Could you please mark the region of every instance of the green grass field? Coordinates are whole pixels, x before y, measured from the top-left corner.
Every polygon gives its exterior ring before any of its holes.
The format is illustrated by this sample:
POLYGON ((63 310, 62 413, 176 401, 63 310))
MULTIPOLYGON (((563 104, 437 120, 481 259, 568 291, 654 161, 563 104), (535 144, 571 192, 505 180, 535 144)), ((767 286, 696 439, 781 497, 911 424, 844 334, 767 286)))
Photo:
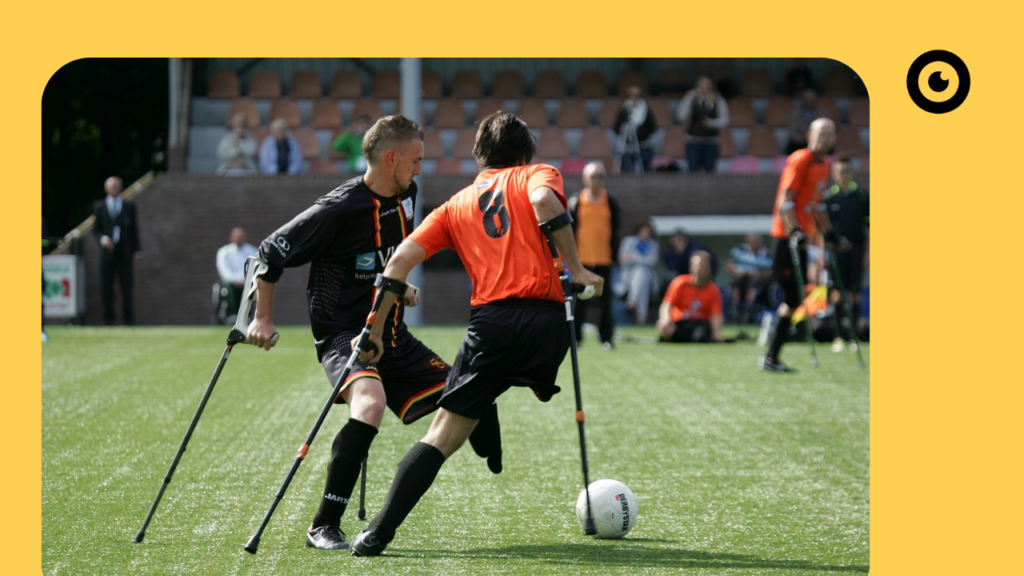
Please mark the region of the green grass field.
MULTIPOLYGON (((630 486, 639 500, 639 522, 625 540, 599 541, 583 535, 573 508, 582 484, 571 367, 568 357, 558 377, 563 392, 545 405, 524 389, 513 389, 500 398, 506 471, 495 477, 468 446, 450 459, 383 557, 366 559, 304 547, 304 532, 319 502, 331 440, 348 416, 347 406, 335 406, 266 530, 257 556, 246 554, 241 547, 256 530, 330 391, 314 352, 309 328, 283 328, 280 344, 270 353, 244 346, 235 347, 142 544, 133 542, 224 348, 226 327, 88 328, 54 328, 42 354, 42 450, 43 573, 104 575, 521 574, 709 574, 718 575, 868 573, 869 560, 869 391, 867 371, 858 370, 855 356, 818 347, 822 366, 812 370, 806 345, 789 344, 782 358, 800 372, 770 375, 754 368, 762 349, 753 344, 675 346, 625 342, 609 353, 590 340, 579 349, 591 480, 614 477, 630 486)), ((388 415, 370 453, 367 507, 371 516, 379 509, 401 455, 426 432, 429 417, 406 427, 388 415)), ((454 359, 464 327, 427 327, 413 332, 448 360, 454 359)), ((351 537, 362 528, 352 504, 341 526, 351 537)), ((650 334, 630 328, 619 333, 650 334)))

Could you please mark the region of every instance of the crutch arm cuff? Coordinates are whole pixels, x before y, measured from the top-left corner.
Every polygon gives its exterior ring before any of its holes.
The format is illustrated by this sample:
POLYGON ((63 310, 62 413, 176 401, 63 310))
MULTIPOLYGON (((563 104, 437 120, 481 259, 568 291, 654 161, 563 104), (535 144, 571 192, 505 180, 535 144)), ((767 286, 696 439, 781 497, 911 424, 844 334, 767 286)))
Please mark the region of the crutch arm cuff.
POLYGON ((564 227, 572 224, 574 218, 566 211, 551 219, 539 224, 541 228, 546 234, 550 234, 564 227))
POLYGON ((384 291, 395 293, 399 299, 403 299, 408 289, 408 284, 397 280, 378 275, 376 283, 377 287, 384 291))

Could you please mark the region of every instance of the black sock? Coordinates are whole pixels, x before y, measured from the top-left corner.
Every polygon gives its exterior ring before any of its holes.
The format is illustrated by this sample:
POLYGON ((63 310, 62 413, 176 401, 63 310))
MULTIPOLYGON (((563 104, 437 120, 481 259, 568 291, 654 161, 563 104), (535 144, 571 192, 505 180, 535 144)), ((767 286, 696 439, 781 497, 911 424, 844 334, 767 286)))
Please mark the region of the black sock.
POLYGON ((319 509, 311 522, 314 527, 327 525, 338 526, 359 476, 362 463, 366 458, 371 444, 378 431, 374 426, 350 418, 348 422, 339 432, 333 442, 331 462, 329 462, 323 499, 319 509))
POLYGON ((774 361, 777 361, 783 345, 789 336, 789 330, 791 323, 791 318, 788 316, 779 316, 774 336, 766 356, 774 361))
POLYGON ((428 490, 445 460, 443 453, 436 448, 423 442, 418 442, 407 453, 399 463, 397 472, 383 506, 380 511, 370 523, 367 529, 375 532, 380 542, 386 544, 393 540, 395 532, 423 495, 428 490))
POLYGON ((496 404, 492 404, 486 415, 479 421, 468 440, 475 453, 482 458, 486 458, 489 469, 495 474, 499 474, 502 470, 502 456, 500 426, 496 404))

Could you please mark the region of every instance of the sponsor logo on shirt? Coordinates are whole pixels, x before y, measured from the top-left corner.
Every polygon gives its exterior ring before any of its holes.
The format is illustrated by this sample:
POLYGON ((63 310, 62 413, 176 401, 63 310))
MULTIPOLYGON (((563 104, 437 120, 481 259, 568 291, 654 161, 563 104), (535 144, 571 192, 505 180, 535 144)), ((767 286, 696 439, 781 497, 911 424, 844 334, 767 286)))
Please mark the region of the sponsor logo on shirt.
POLYGON ((413 212, 413 203, 411 198, 407 198, 402 200, 402 208, 404 213, 407 220, 412 219, 414 215, 413 212))
POLYGON ((356 256, 356 262, 355 266, 356 270, 374 270, 376 261, 376 253, 372 252, 361 254, 356 256))
POLYGON ((275 239, 274 244, 275 247, 281 255, 282 257, 286 256, 288 251, 290 250, 290 245, 287 240, 283 237, 279 237, 275 239))

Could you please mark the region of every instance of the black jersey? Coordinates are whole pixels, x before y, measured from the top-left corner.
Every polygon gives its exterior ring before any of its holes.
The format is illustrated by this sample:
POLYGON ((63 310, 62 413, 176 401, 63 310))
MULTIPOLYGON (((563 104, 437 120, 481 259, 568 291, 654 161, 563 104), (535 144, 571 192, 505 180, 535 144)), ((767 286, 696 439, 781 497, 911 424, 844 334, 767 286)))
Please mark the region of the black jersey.
MULTIPOLYGON (((363 176, 347 181, 323 197, 263 241, 259 248, 259 257, 269 265, 263 280, 276 283, 285 269, 311 263, 307 288, 308 310, 319 357, 322 358, 325 346, 330 337, 342 332, 358 332, 362 327, 373 304, 375 276, 382 272, 397 247, 412 229, 417 186, 414 181, 406 192, 390 198, 379 196, 363 183, 363 176)), ((399 302, 393 314, 388 315, 384 336, 385 345, 393 344, 405 331, 403 305, 399 302)))
POLYGON ((827 206, 831 224, 837 233, 845 237, 856 247, 864 247, 869 227, 869 197, 867 189, 859 186, 852 181, 849 190, 844 191, 840 189, 838 185, 833 185, 828 191, 823 201, 827 206))

